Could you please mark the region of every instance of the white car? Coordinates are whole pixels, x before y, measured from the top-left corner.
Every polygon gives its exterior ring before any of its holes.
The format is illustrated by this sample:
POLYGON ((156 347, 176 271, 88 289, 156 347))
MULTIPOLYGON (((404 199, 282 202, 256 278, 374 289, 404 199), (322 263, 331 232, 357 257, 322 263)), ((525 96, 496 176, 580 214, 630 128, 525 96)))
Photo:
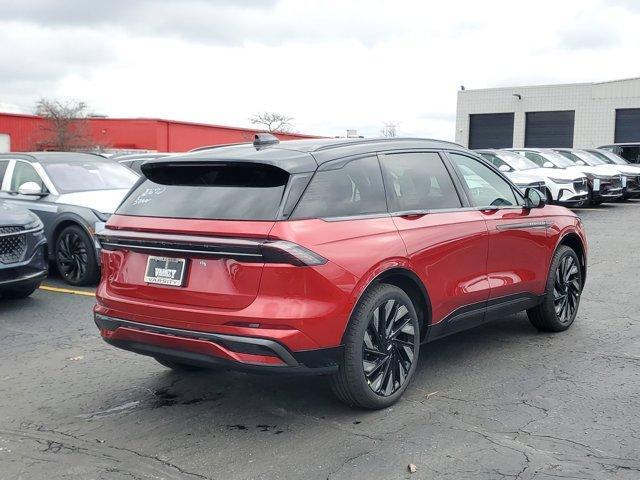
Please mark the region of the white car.
POLYGON ((602 165, 598 166, 583 165, 573 161, 550 148, 524 148, 522 149, 508 149, 508 150, 519 154, 530 160, 540 167, 563 169, 566 171, 586 176, 588 181, 588 203, 594 205, 619 200, 623 194, 623 184, 622 175, 611 171, 608 167, 602 165))
MULTIPOLYGON (((626 199, 640 195, 640 166, 636 165, 631 165, 626 162, 622 158, 618 157, 622 163, 618 163, 614 162, 604 155, 604 160, 596 154, 589 151, 577 149, 556 149, 557 152, 576 162, 582 162, 586 165, 607 167, 613 174, 622 174, 623 198, 626 199)), ((614 157, 616 155, 610 152, 605 152, 614 157)))
POLYGON ((530 176, 542 179, 545 187, 544 192, 549 202, 571 206, 580 206, 588 200, 588 192, 587 177, 583 174, 566 170, 553 166, 540 166, 521 155, 507 150, 479 150, 476 152, 508 175, 513 174, 530 176))

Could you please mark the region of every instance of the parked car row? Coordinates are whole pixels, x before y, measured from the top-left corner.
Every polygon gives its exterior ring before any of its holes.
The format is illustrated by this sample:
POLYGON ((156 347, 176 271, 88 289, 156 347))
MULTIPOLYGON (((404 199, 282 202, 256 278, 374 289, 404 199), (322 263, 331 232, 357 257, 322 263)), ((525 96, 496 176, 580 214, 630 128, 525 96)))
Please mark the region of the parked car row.
POLYGON ((545 185, 543 190, 549 202, 575 207, 600 204, 604 202, 616 201, 640 196, 640 165, 629 164, 626 160, 609 151, 596 149, 586 150, 562 148, 553 149, 519 148, 521 149, 478 150, 477 153, 495 165, 502 171, 516 180, 516 184, 523 188, 537 181, 545 185), (528 183, 519 183, 514 176, 527 175, 528 183))

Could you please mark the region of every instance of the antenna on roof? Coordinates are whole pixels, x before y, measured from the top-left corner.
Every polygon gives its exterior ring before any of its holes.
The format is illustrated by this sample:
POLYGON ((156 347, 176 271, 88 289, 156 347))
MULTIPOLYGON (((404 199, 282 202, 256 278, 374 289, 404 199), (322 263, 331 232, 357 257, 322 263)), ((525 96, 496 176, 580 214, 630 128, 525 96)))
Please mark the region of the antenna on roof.
POLYGON ((269 133, 257 133, 254 140, 253 144, 256 149, 260 147, 277 144, 280 142, 277 137, 269 133))

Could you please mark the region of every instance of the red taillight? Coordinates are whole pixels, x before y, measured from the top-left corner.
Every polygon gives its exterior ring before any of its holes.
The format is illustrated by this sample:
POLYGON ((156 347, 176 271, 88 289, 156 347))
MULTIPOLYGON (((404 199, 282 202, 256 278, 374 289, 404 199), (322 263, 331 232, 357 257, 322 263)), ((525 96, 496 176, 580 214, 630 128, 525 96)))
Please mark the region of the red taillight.
POLYGON ((267 241, 261 245, 262 258, 265 263, 275 263, 288 264, 296 266, 313 266, 325 264, 327 260, 321 256, 304 247, 291 242, 278 240, 279 241, 267 241))

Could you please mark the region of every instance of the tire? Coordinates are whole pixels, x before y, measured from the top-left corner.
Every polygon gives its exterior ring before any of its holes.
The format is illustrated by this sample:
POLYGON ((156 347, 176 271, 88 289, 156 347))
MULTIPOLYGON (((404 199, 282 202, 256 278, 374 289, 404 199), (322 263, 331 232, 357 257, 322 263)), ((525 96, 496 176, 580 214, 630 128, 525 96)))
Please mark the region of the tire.
POLYGON ((531 322, 539 331, 550 332, 560 332, 568 329, 574 321, 578 310, 582 286, 582 272, 580 266, 580 261, 574 250, 567 246, 561 244, 554 254, 551 264, 546 285, 546 293, 542 302, 535 307, 526 311, 531 322))
POLYGON ((9 288, 0 291, 0 296, 9 299, 22 299, 30 296, 35 290, 39 288, 40 282, 30 284, 19 287, 9 288))
POLYGON ((172 360, 162 357, 154 357, 155 360, 162 365, 170 369, 177 371, 184 371, 182 372, 194 371, 192 372, 198 371, 213 370, 210 368, 202 367, 195 365, 188 364, 172 360))
POLYGON ((74 225, 66 227, 62 230, 56 239, 55 244, 55 259, 58 270, 66 283, 76 286, 96 284, 99 278, 100 271, 93 242, 89 235, 79 225, 74 225))
POLYGON ((383 409, 393 404, 401 397, 414 375, 418 360, 420 344, 420 325, 414 305, 409 296, 400 288, 387 284, 378 284, 365 292, 353 312, 343 340, 344 351, 338 372, 330 376, 330 384, 335 395, 343 402, 349 405, 369 409, 383 409), (384 331, 380 332, 380 318, 386 318, 384 331), (391 323, 387 322, 390 318, 394 319, 391 323))

